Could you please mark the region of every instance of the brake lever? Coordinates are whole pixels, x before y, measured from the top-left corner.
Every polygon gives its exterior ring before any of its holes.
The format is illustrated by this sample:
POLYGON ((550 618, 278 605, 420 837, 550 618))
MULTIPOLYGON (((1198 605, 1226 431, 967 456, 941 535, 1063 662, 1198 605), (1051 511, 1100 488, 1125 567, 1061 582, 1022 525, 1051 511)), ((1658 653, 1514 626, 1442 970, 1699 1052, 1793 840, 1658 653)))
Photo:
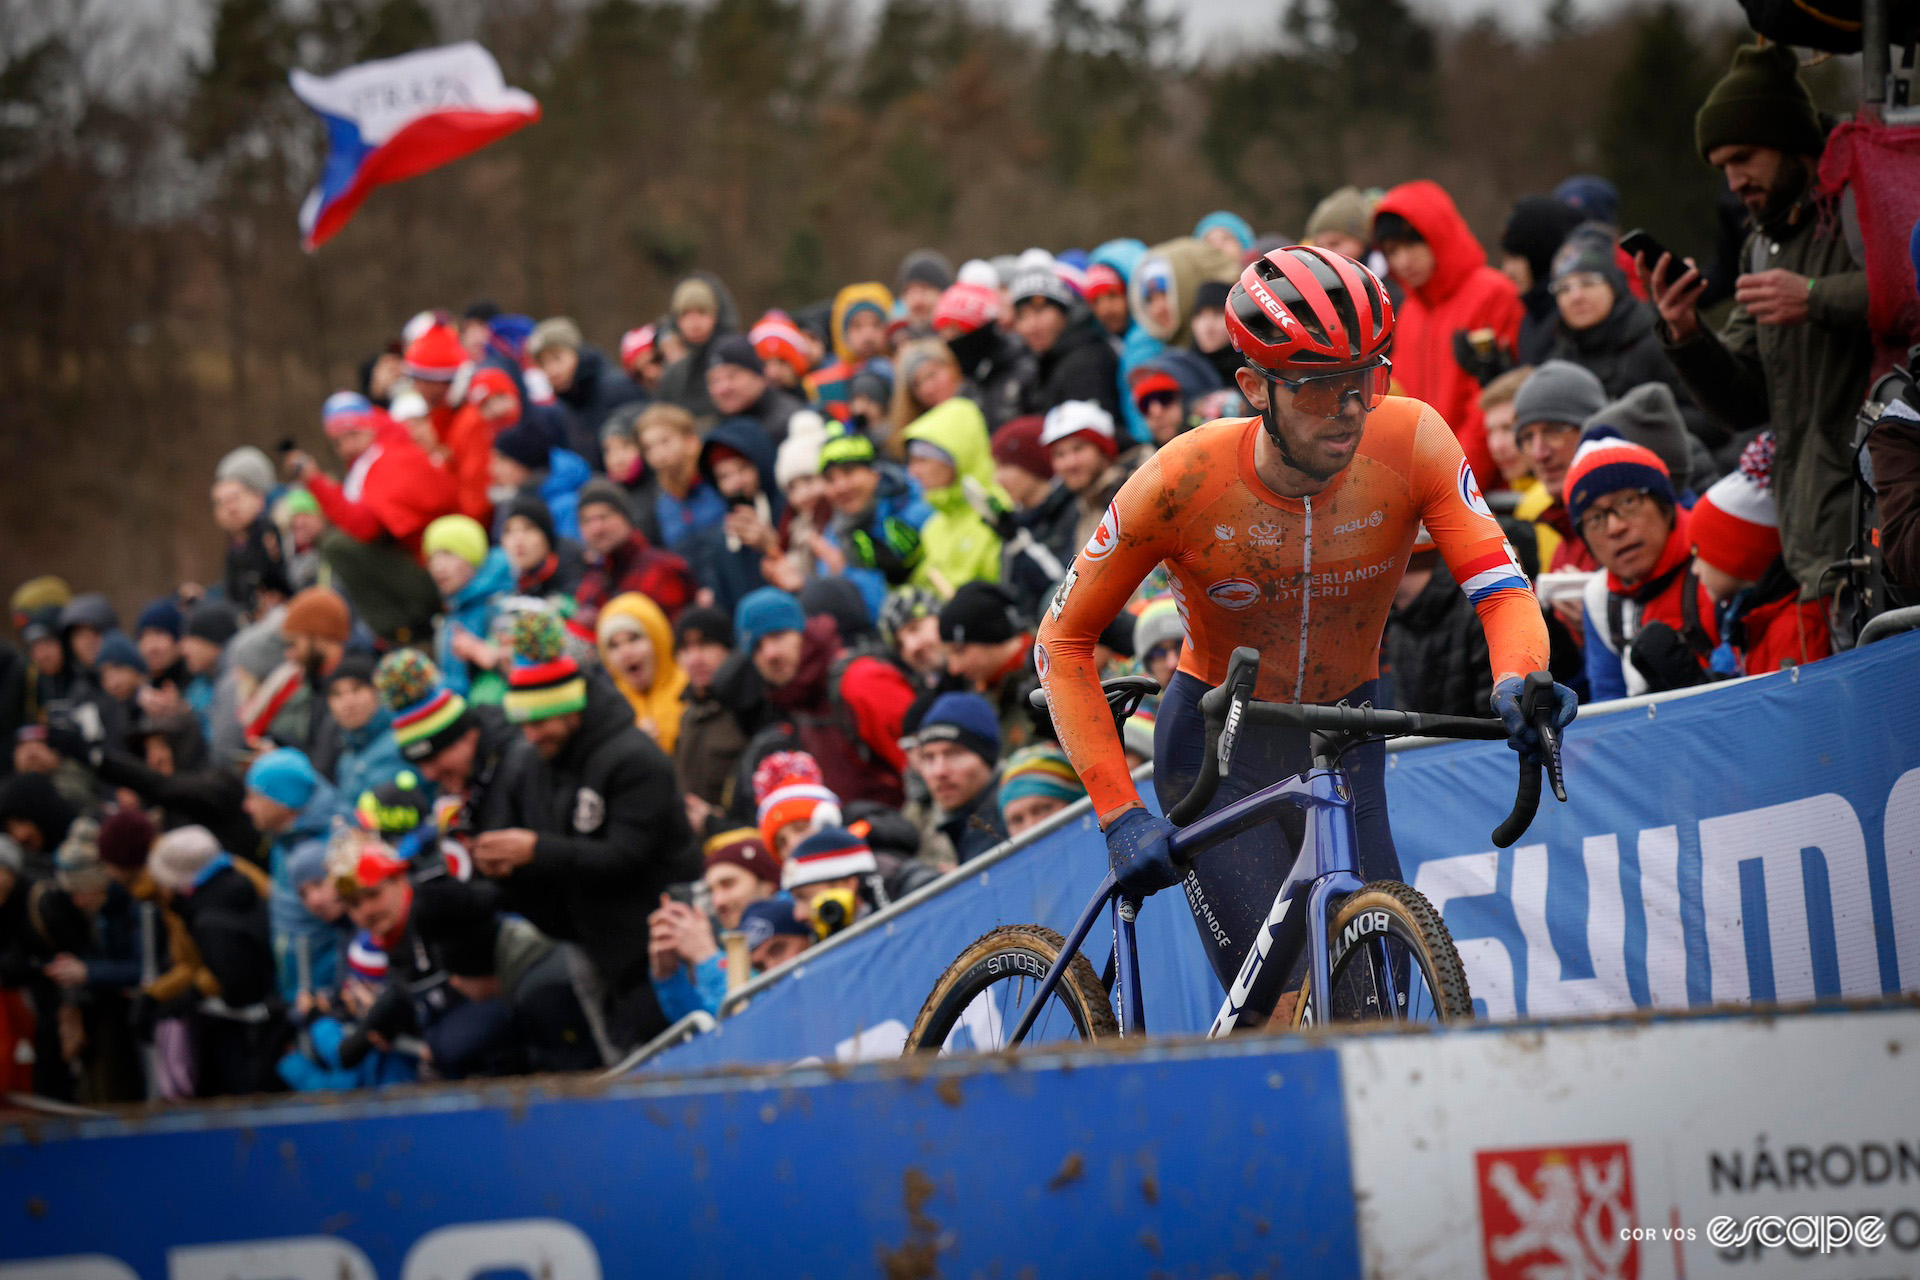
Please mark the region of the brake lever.
POLYGON ((1549 783, 1557 801, 1564 803, 1569 800, 1564 785, 1560 731, 1551 721, 1551 717, 1543 717, 1536 727, 1541 739, 1541 752, 1546 768, 1549 783))

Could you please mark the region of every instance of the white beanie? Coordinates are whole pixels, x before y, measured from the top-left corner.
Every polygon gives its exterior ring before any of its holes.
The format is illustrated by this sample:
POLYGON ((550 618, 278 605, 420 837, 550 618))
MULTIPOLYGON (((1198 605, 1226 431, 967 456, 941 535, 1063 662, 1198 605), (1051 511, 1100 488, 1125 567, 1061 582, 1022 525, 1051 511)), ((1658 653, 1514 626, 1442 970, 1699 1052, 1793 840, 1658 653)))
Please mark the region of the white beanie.
POLYGON ((970 284, 995 289, 1000 287, 999 274, 991 263, 983 259, 975 258, 965 262, 960 266, 956 278, 957 283, 970 284))
POLYGON ((1117 438, 1113 416, 1097 402, 1088 400, 1070 400, 1053 407, 1045 416, 1040 442, 1045 447, 1082 432, 1090 432, 1112 442, 1117 438))
POLYGON ((148 870, 154 881, 163 887, 178 892, 188 889, 200 874, 222 851, 217 840, 205 826, 192 825, 164 833, 153 843, 148 862, 148 870))
POLYGON ((275 476, 273 464, 261 449, 250 445, 237 448, 224 455, 215 468, 214 482, 236 481, 264 497, 275 487, 275 476))

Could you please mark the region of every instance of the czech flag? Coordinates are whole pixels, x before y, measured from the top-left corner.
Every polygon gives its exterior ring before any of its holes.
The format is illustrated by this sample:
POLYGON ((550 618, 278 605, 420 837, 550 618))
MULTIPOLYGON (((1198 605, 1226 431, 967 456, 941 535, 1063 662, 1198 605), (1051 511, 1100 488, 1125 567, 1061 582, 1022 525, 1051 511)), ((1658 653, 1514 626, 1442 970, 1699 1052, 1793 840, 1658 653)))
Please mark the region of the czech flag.
POLYGON ((540 118, 539 103, 529 94, 507 86, 496 60, 477 43, 464 42, 361 64, 324 78, 295 69, 289 78, 295 95, 324 118, 328 128, 329 150, 319 183, 302 205, 300 220, 304 247, 310 252, 342 228, 374 187, 411 178, 471 153, 540 118))

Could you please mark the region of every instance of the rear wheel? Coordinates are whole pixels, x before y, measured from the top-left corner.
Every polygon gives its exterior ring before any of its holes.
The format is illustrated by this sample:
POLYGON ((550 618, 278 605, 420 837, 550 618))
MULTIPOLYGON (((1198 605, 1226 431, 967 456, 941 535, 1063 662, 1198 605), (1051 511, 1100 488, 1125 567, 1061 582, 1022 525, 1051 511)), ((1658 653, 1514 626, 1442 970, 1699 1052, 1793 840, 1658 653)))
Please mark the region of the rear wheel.
MULTIPOLYGON (((1002 1049, 1065 945, 1060 934, 1035 924, 998 927, 972 944, 947 968, 926 1000, 906 1043, 905 1052, 943 1053, 984 1052, 1002 1049)), ((1116 1036, 1120 1033, 1107 993, 1084 954, 1077 954, 1039 1014, 1022 1047, 1116 1036)))
MULTIPOLYGON (((1346 898, 1334 913, 1327 932, 1330 942, 1329 1022, 1384 1021, 1448 1023, 1472 1020, 1472 1001, 1465 971, 1444 921, 1420 892, 1400 882, 1376 881, 1346 898)), ((1294 1013, 1294 1026, 1311 1025, 1310 974, 1294 1013)))

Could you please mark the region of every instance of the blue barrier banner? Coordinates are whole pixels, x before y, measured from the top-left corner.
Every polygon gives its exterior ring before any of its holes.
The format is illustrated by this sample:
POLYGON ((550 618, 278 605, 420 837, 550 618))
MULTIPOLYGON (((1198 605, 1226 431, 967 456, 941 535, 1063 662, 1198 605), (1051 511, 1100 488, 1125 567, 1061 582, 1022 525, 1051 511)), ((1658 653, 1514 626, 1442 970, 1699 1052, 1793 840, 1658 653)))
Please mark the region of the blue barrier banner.
POLYGON ((534 1089, 438 1090, 337 1101, 203 1110, 150 1119, 47 1123, 36 1135, 0 1132, 0 1280, 578 1280, 637 1277, 1078 1275, 1171 1273, 1360 1276, 1358 1229, 1338 1054, 1326 1046, 1245 1042, 1165 1047, 1125 1056, 1097 1050, 1014 1063, 974 1059, 910 1074, 895 1066, 588 1085, 554 1097, 534 1089))
MULTIPOLYGON (((1567 735, 1567 805, 1546 798, 1534 826, 1515 849, 1496 851, 1487 836, 1512 804, 1516 760, 1503 744, 1451 743, 1390 754, 1389 805, 1405 877, 1439 906, 1464 957, 1480 1016, 1498 1019, 1920 990, 1920 635, 1908 635, 1798 670, 1578 720, 1567 735)), ((939 973, 971 941, 1000 924, 1039 922, 1065 932, 1104 872, 1104 845, 1087 817, 860 936, 812 955, 713 1032, 660 1055, 656 1065, 673 1070, 725 1062, 853 1059, 895 1054, 939 973)), ((1167 893, 1145 904, 1138 933, 1150 1032, 1203 1033, 1222 998, 1183 900, 1167 893)), ((1086 948, 1098 968, 1110 937, 1101 923, 1086 948)))

